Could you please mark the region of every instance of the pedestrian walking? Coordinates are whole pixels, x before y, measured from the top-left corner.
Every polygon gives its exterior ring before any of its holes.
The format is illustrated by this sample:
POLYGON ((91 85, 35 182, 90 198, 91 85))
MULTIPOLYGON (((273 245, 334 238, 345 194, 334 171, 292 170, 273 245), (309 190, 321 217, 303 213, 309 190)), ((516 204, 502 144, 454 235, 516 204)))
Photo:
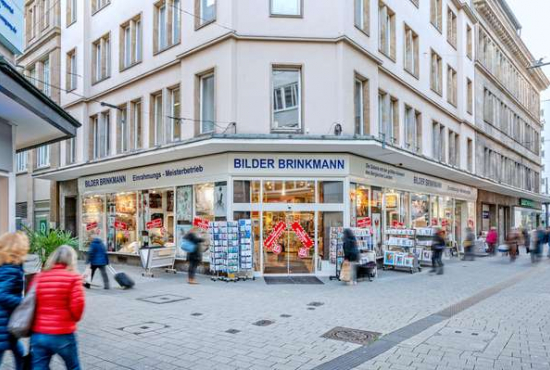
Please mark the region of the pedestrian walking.
MULTIPOLYGON (((531 251, 531 241, 529 231, 528 233, 527 228, 523 227, 521 230, 521 233, 523 244, 526 249, 526 252, 528 255, 531 251)), ((518 253, 519 255, 519 251, 518 249, 518 253)))
POLYGON ((498 240, 498 235, 496 229, 496 227, 491 227, 488 233, 486 238, 486 242, 489 248, 489 253, 493 255, 496 253, 497 244, 498 240))
POLYGON ((25 348, 22 343, 9 332, 7 326, 12 313, 21 302, 24 284, 24 274, 22 265, 29 249, 29 242, 27 236, 21 233, 10 233, 0 236, 0 369, 3 356, 6 351, 11 350, 15 359, 15 370, 22 370, 24 365, 25 348))
POLYGON ((81 275, 76 271, 77 257, 75 250, 68 246, 61 246, 54 251, 47 261, 43 271, 33 281, 33 286, 36 285, 36 303, 35 314, 30 343, 31 347, 32 366, 33 370, 48 370, 51 359, 57 353, 63 360, 67 369, 72 370, 80 370, 76 336, 77 324, 81 319, 84 311, 85 299, 81 275))
POLYGON ((343 244, 344 260, 348 262, 350 266, 350 279, 348 284, 353 285, 357 284, 357 267, 360 255, 359 254, 359 250, 357 244, 357 240, 352 230, 348 228, 343 230, 343 244))
POLYGON ((437 275, 443 275, 443 267, 444 265, 442 261, 442 255, 444 250, 446 246, 444 235, 444 231, 439 228, 434 228, 434 233, 432 247, 432 268, 431 273, 437 273, 437 275))
POLYGON ((90 288, 91 284, 90 284, 93 280, 96 270, 100 270, 103 279, 104 289, 110 289, 110 283, 106 268, 109 264, 109 260, 107 252, 106 247, 102 240, 98 238, 94 238, 91 243, 90 246, 87 259, 87 263, 89 263, 91 267, 91 276, 90 281, 85 283, 86 288, 90 288))
MULTIPOLYGON (((545 238, 543 248, 545 244, 546 245, 548 246, 548 250, 547 255, 549 259, 550 257, 550 227, 549 225, 546 229, 545 238)), ((541 253, 544 253, 544 251, 541 251, 541 253)))
POLYGON ((508 234, 506 240, 507 245, 508 247, 508 251, 511 262, 515 261, 518 255, 518 250, 520 238, 519 233, 516 229, 512 228, 508 234))
POLYGON ((543 252, 544 244, 545 243, 547 238, 546 233, 546 232, 542 226, 539 226, 534 232, 533 249, 531 252, 531 258, 532 262, 536 262, 540 261, 543 252))
POLYGON ((474 259, 474 253, 475 235, 472 228, 467 226, 466 230, 466 234, 465 239, 463 243, 464 249, 464 260, 471 261, 475 260, 474 259))
POLYGON ((184 237, 188 242, 194 245, 191 250, 187 252, 188 264, 189 264, 188 271, 188 284, 198 284, 195 278, 197 268, 202 260, 202 244, 206 241, 201 235, 201 230, 197 227, 193 227, 184 237))

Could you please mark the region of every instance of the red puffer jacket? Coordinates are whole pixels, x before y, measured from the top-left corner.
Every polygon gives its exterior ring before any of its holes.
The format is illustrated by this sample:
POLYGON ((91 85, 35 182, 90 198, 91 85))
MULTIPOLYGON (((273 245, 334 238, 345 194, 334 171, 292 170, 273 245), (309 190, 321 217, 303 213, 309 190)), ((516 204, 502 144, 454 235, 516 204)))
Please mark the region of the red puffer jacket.
POLYGON ((67 270, 65 265, 60 264, 55 266, 49 271, 42 272, 34 279, 33 283, 37 284, 36 289, 36 305, 35 318, 33 326, 33 332, 37 333, 55 335, 70 334, 76 331, 76 324, 81 318, 84 310, 85 300, 82 277, 76 273, 67 270))

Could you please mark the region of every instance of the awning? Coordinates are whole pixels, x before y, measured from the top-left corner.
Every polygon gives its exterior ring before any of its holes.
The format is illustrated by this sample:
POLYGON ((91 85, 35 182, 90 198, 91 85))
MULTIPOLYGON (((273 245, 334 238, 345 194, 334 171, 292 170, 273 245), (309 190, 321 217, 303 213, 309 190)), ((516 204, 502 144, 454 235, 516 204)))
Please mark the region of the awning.
POLYGON ((74 137, 78 128, 82 125, 63 109, 50 99, 31 83, 10 64, 4 58, 0 57, 0 119, 1 119, 16 127, 15 144, 16 152, 74 137))
POLYGON ((302 135, 227 135, 213 134, 165 146, 141 151, 72 166, 67 168, 41 173, 39 178, 61 181, 76 179, 81 177, 112 172, 126 169, 227 152, 331 153, 349 153, 440 178, 476 188, 512 197, 524 198, 543 203, 550 202, 550 197, 495 182, 489 179, 481 178, 470 173, 435 161, 427 157, 420 157, 402 149, 388 146, 379 140, 369 136, 324 136, 302 135))

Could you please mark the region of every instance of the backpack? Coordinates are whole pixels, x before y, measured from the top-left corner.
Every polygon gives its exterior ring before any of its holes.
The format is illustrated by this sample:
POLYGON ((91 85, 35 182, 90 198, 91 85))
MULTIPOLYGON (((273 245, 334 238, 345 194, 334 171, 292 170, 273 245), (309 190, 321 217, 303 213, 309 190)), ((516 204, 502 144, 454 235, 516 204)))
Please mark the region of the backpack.
POLYGON ((181 246, 180 246, 182 250, 188 253, 193 253, 196 251, 197 247, 198 246, 194 243, 185 238, 182 241, 181 246))

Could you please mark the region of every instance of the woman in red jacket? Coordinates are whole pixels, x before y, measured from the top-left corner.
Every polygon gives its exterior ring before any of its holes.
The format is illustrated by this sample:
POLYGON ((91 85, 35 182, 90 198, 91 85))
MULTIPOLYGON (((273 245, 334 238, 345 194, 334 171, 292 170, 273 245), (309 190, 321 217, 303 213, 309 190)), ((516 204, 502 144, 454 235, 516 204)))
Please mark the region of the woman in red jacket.
POLYGON ((31 355, 34 370, 48 370, 50 361, 53 355, 57 354, 61 356, 68 370, 80 370, 77 347, 77 343, 75 335, 76 325, 80 320, 84 311, 85 301, 82 278, 76 271, 76 252, 70 246, 61 246, 49 257, 43 272, 36 277, 33 282, 36 286, 36 308, 31 340, 31 355))

